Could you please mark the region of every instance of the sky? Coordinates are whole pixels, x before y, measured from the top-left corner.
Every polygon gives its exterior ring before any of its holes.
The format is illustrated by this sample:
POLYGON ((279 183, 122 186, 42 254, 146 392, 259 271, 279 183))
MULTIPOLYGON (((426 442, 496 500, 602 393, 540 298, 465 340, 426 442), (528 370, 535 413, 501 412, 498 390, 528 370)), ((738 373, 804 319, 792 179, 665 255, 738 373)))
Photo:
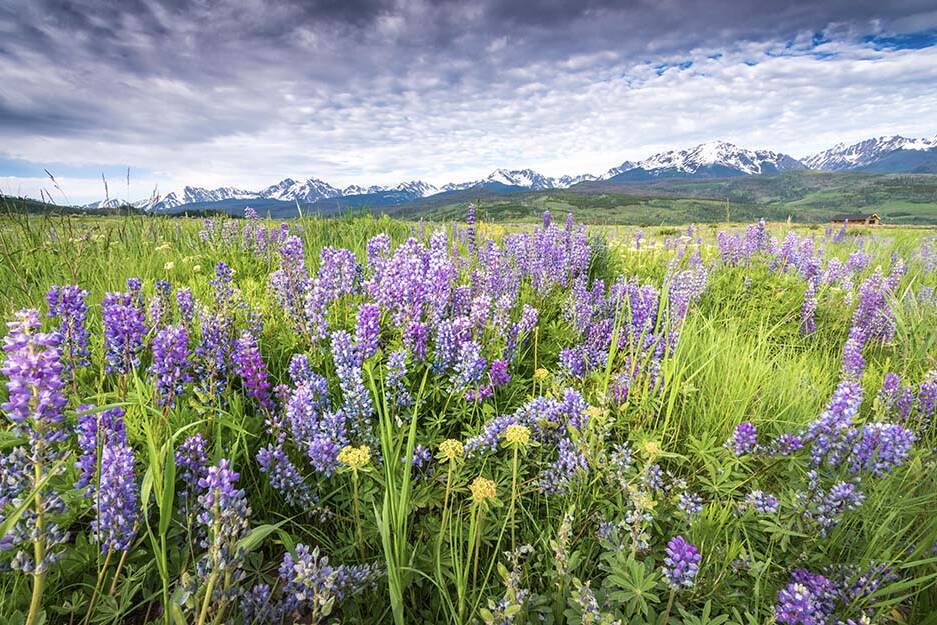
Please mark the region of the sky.
POLYGON ((320 178, 335 186, 389 184, 418 178, 436 184, 482 178, 495 168, 531 168, 547 175, 601 173, 621 162, 717 139, 803 157, 834 145, 880 135, 933 136, 937 133, 937 4, 934 0, 759 2, 748 0, 537 0, 509 2, 482 0, 312 0, 93 1, 0 0, 0 193, 37 197, 44 192, 60 203, 87 203, 107 196, 133 200, 190 186, 260 189, 285 178, 320 178))

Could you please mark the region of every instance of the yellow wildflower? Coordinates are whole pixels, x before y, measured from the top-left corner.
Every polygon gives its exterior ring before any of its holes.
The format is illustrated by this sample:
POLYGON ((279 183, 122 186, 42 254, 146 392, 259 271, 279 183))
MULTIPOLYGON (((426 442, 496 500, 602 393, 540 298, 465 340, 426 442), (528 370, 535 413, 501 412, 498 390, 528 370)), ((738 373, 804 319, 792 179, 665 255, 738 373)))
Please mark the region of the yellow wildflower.
POLYGON ((169 261, 164 264, 164 270, 169 271, 171 271, 174 267, 174 263, 173 261, 169 261))
POLYGON ((521 447, 526 446, 530 439, 530 429, 525 426, 517 424, 511 424, 506 430, 504 434, 504 439, 509 445, 521 447))
POLYGON ((450 462, 458 459, 462 456, 464 449, 463 444, 459 441, 455 439, 448 439, 439 444, 439 457, 450 462))
POLYGON ((199 273, 201 270, 201 265, 199 264, 197 264, 192 267, 192 271, 195 273, 199 273))
POLYGON ((650 458, 654 458, 658 456, 663 452, 658 441, 652 440, 648 440, 643 443, 643 450, 646 455, 650 458))
POLYGON ((473 501, 477 503, 481 503, 496 496, 496 487, 493 481, 480 476, 475 478, 475 479, 470 486, 473 501))
POLYGON ((539 381, 545 380, 549 375, 549 371, 543 367, 537 369, 534 373, 534 380, 539 381))
POLYGON ((366 445, 362 445, 357 448, 349 445, 344 447, 339 453, 337 458, 339 462, 354 470, 357 470, 367 465, 370 460, 370 450, 366 445))

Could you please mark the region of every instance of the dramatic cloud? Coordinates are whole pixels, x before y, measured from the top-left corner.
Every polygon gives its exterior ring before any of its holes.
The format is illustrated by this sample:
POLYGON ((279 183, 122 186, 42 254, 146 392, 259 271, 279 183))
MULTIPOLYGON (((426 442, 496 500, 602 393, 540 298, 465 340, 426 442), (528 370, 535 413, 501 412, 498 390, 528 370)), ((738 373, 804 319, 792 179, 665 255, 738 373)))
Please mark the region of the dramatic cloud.
POLYGON ((0 0, 0 191, 37 195, 42 188, 57 194, 42 169, 48 167, 73 202, 102 197, 101 172, 112 181, 111 196, 126 195, 126 166, 131 168, 131 196, 146 196, 156 184, 163 192, 188 184, 258 188, 286 177, 318 177, 337 185, 389 183, 418 177, 436 183, 481 177, 497 166, 531 166, 551 175, 602 171, 628 158, 718 138, 802 156, 835 143, 880 134, 934 135, 937 124, 937 14, 932 1, 751 3, 741 0, 708 1, 570 2, 343 1, 59 2, 0 0))

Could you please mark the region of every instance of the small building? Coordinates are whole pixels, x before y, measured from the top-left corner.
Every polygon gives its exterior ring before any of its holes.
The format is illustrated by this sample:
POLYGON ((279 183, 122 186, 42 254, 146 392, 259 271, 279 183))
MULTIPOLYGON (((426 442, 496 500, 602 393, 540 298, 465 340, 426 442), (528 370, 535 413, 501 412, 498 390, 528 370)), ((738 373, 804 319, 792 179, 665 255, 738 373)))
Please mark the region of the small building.
POLYGON ((844 225, 881 225, 881 218, 875 213, 868 215, 837 215, 831 219, 831 224, 844 225))

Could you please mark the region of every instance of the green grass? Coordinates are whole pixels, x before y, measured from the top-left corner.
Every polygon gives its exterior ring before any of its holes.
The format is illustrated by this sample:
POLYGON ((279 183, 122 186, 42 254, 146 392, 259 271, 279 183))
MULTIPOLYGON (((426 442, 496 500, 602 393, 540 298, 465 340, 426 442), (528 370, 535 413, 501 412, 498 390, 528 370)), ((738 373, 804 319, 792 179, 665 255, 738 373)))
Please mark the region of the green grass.
MULTIPOLYGON (((877 623, 934 623, 937 607, 937 559, 930 550, 937 540, 936 426, 923 427, 910 460, 890 477, 867 480, 865 503, 824 536, 792 514, 794 491, 804 486, 807 462, 736 458, 722 446, 740 421, 754 422, 763 437, 797 431, 817 417, 834 391, 853 309, 842 290, 820 289, 816 334, 803 336, 799 324, 805 284, 795 273, 777 274, 759 259, 750 267, 723 267, 716 263, 715 228, 703 228, 702 258, 715 264, 702 300, 693 305, 673 354, 662 364, 663 391, 636 390, 619 406, 608 397, 611 371, 623 366, 623 353, 612 351, 608 364, 578 382, 561 378, 558 353, 574 342, 566 292, 522 287, 519 301, 540 309, 538 329, 512 368, 512 381, 483 404, 469 403, 427 367, 413 367, 407 381, 416 403, 406 412, 384 402, 383 351, 363 372, 376 401, 370 467, 355 476, 345 470, 326 480, 304 471, 332 515, 324 523, 287 504, 257 467, 256 452, 271 441, 261 412, 233 382, 223 404, 201 403, 190 395, 163 419, 144 365, 130 377, 127 393, 102 368, 100 301, 108 291, 122 291, 127 277, 142 277, 148 297, 157 278, 192 288, 198 301, 210 302, 212 269, 221 260, 233 267, 241 299, 265 318, 261 348, 274 383, 289 383, 288 364, 293 353, 308 353, 314 369, 332 379, 332 396, 339 397, 332 360, 323 344, 311 347, 295 332, 267 286, 278 260, 199 239, 200 220, 134 216, 122 218, 18 215, 0 219, 0 308, 6 318, 22 307, 44 308, 45 291, 53 284, 78 284, 89 291, 93 365, 76 380, 81 402, 123 405, 147 514, 113 593, 99 592, 91 623, 196 623, 204 586, 189 597, 185 586, 200 551, 179 508, 173 451, 192 431, 208 435, 212 459, 230 458, 253 511, 243 560, 249 580, 274 579, 282 554, 299 543, 318 546, 332 563, 378 563, 387 571, 378 586, 335 605, 332 616, 346 623, 469 623, 484 620, 504 593, 510 544, 533 546, 518 572, 520 585, 531 592, 513 622, 586 623, 574 592, 589 580, 608 614, 629 623, 690 623, 769 623, 774 603, 792 568, 887 564, 898 576, 862 602, 877 623), (538 472, 554 459, 549 446, 526 448, 515 465, 508 449, 449 465, 434 459, 430 478, 399 462, 419 444, 435 450, 447 438, 466 440, 493 416, 511 413, 537 394, 561 398, 566 385, 575 387, 598 411, 577 440, 595 465, 566 495, 544 496, 536 489, 538 472), (634 494, 610 478, 606 457, 613 443, 626 441, 636 447, 631 488, 653 461, 682 478, 707 501, 701 516, 690 522, 675 511, 671 495, 657 493, 647 550, 610 549, 595 538, 600 520, 620 521, 634 494), (667 540, 678 532, 699 547, 704 556, 696 588, 671 596, 659 573, 667 540), (779 495, 784 513, 766 517, 737 513, 738 503, 754 488, 779 495), (478 475, 495 480, 498 501, 473 504, 468 486, 478 475), (514 481, 519 492, 513 514, 509 504, 514 481)), ((634 228, 601 225, 600 215, 618 214, 625 223, 662 223, 671 208, 703 221, 718 220, 726 205, 718 200, 588 196, 568 193, 482 206, 481 219, 521 223, 479 229, 496 237, 528 229, 533 214, 544 209, 595 220, 592 277, 612 282, 621 275, 660 287, 674 253, 663 244, 684 229, 646 228, 643 249, 633 247, 634 228)), ((73 468, 60 478, 70 510, 63 521, 73 533, 67 555, 46 577, 46 623, 81 623, 103 561, 88 534, 93 511, 73 488, 73 468)), ((861 421, 879 418, 875 395, 889 370, 915 384, 937 366, 935 308, 896 304, 897 339, 868 347, 861 421)), ((317 270, 322 247, 347 247, 364 263, 368 239, 385 231, 395 246, 412 236, 424 241, 436 226, 384 218, 360 217, 344 219, 303 219, 290 224, 303 238, 309 272, 317 270)), ((910 260, 898 294, 937 284, 937 275, 913 255, 936 230, 886 228, 867 230, 861 248, 873 257, 860 282, 878 266, 890 268, 895 252, 910 260)), ((32 585, 26 575, 0 571, 0 622, 18 623, 26 614, 32 585)), ((342 300, 329 312, 333 328, 354 330, 357 295, 342 300)), ((233 604, 209 605, 207 622, 241 623, 233 604)), ((846 258, 858 243, 850 236, 844 243, 825 243, 826 255, 846 258)), ((386 352, 401 343, 386 314, 382 326, 386 352)), ((459 220, 459 207, 441 207, 433 217, 459 220)), ((756 209, 730 206, 730 218, 741 221, 756 209)), ((461 225, 444 224, 462 251, 461 225)), ((796 201, 807 207, 823 202, 822 192, 796 201)), ((73 422, 79 398, 71 395, 67 418, 73 422)), ((912 211, 921 205, 895 203, 887 210, 912 211)), ((775 224, 771 232, 782 239, 789 226, 775 224)), ((5 431, 2 445, 16 444, 5 431)), ((798 231, 822 235, 818 227, 798 231)))

